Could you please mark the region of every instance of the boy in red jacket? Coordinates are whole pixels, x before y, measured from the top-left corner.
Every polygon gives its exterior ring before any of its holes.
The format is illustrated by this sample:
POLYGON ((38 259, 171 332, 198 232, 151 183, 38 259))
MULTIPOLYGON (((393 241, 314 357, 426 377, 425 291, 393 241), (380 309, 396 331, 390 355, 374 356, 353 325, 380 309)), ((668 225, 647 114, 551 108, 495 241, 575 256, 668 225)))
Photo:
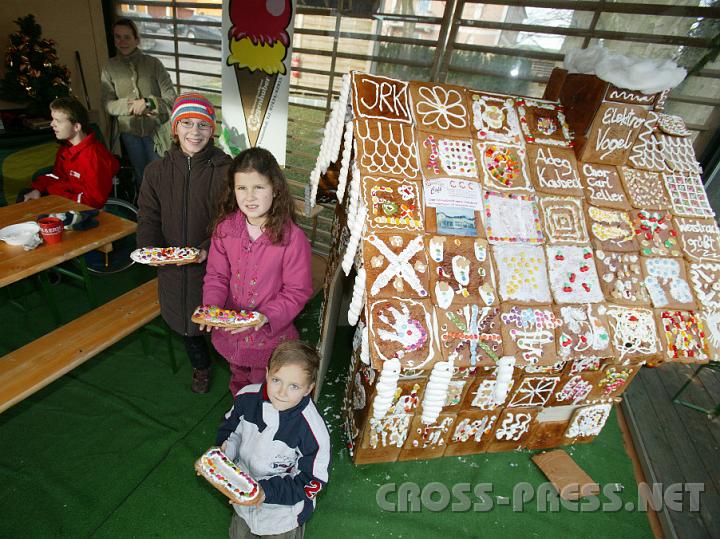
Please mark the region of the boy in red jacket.
POLYGON ((77 202, 100 209, 104 206, 112 187, 112 179, 119 169, 119 162, 104 146, 89 129, 88 113, 82 104, 74 97, 63 97, 54 100, 50 105, 52 120, 51 126, 57 139, 62 143, 58 151, 52 173, 39 176, 32 183, 32 188, 23 190, 19 193, 17 202, 22 202, 49 194, 62 196, 77 202))

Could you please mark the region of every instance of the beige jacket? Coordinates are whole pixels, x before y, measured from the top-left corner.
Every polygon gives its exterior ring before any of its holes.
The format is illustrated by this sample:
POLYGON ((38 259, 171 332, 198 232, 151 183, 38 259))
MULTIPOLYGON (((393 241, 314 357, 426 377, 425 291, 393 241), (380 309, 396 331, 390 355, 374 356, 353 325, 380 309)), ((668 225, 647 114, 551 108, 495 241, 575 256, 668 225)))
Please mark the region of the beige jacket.
POLYGON ((176 94, 173 84, 164 66, 157 58, 145 54, 138 49, 127 57, 119 55, 111 58, 103 70, 101 80, 102 101, 105 109, 113 119, 112 148, 114 152, 119 153, 119 133, 126 133, 138 136, 155 136, 156 151, 161 157, 171 141, 165 139, 169 131, 159 128, 169 120, 176 94), (154 114, 146 116, 131 116, 129 100, 146 98, 152 101, 154 114))

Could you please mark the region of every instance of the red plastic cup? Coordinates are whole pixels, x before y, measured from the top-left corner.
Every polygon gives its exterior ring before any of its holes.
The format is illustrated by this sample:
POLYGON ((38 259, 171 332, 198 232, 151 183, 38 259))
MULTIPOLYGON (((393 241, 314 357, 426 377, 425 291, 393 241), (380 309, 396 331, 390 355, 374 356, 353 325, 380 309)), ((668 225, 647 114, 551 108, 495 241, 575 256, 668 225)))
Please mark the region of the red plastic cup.
POLYGON ((47 244, 56 244, 62 241, 62 236, 64 227, 63 223, 60 219, 53 217, 45 217, 37 221, 40 228, 40 232, 43 239, 47 244))

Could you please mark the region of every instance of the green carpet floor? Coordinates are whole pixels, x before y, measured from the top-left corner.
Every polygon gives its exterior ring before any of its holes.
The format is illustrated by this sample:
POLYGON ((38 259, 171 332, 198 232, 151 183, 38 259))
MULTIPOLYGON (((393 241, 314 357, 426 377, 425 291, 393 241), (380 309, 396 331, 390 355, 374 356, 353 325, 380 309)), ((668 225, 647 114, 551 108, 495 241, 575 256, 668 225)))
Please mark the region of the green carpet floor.
MULTIPOLYGON (((164 341, 152 336, 153 354, 145 356, 137 332, 0 416, 0 537, 6 539, 60 537, 226 537, 231 510, 225 498, 194 474, 193 461, 213 443, 216 428, 231 403, 226 365, 217 362, 211 393, 196 396, 189 391, 190 368, 179 340, 174 345, 182 366, 176 375, 171 372, 164 341)), ((341 430, 340 406, 345 385, 351 333, 343 329, 336 334, 335 353, 318 406, 328 422, 334 446, 330 482, 318 499, 317 512, 305 529, 309 538, 561 537, 606 538, 652 536, 645 513, 623 510, 602 511, 591 506, 538 510, 537 500, 512 506, 513 486, 526 482, 534 488, 546 481, 525 452, 454 457, 420 462, 355 466, 351 463, 341 430), (420 488, 437 481, 451 489, 459 483, 492 483, 491 499, 495 506, 485 512, 449 505, 442 511, 431 511, 440 494, 432 496, 429 504, 399 512, 381 509, 375 499, 379 488, 385 484, 415 482, 420 488)), ((572 456, 601 486, 622 485, 621 503, 637 503, 637 487, 617 422, 614 416, 596 442, 568 449, 572 456)), ((40 295, 27 280, 8 290, 25 307, 25 311, 3 299, 0 315, 5 320, 0 347, 3 354, 53 329, 40 295)), ((153 276, 148 269, 135 267, 119 275, 95 279, 102 302, 153 276)), ((65 307, 66 321, 89 309, 82 293, 63 282, 55 288, 65 307)), ((320 298, 316 297, 297 320, 304 340, 316 341, 320 298)), ((398 501, 397 492, 385 496, 390 504, 398 501)), ((480 500, 469 493, 472 503, 480 500)))

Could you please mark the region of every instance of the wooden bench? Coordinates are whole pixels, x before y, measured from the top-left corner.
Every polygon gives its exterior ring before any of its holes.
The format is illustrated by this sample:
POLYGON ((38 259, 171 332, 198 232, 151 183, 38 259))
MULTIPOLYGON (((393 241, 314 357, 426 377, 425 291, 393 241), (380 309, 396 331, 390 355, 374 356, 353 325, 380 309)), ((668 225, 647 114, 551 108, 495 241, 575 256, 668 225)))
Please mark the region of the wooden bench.
POLYGON ((157 279, 153 279, 70 322, 42 337, 0 358, 0 413, 34 393, 156 318, 160 313, 157 289, 157 279))

